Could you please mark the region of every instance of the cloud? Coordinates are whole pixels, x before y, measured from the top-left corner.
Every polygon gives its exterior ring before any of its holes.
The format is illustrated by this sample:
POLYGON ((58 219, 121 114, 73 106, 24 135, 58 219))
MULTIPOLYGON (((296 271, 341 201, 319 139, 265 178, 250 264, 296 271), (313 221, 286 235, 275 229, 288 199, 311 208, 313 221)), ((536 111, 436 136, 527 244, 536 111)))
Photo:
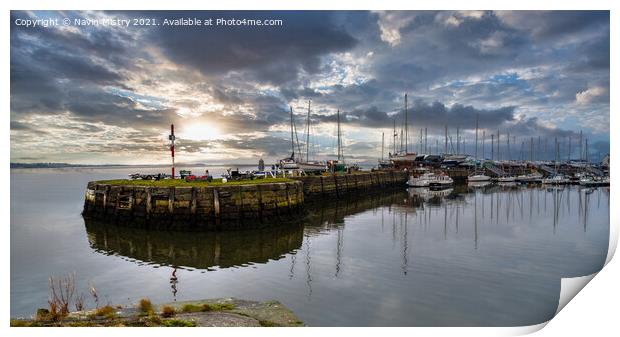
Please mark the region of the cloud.
POLYGON ((85 12, 11 11, 12 23, 15 18, 78 17, 92 18, 149 16, 157 19, 187 17, 212 18, 283 19, 283 26, 265 27, 248 26, 117 28, 103 26, 84 28, 69 27, 33 29, 11 25, 10 104, 12 158, 41 158, 47 161, 82 161, 147 162, 163 160, 168 124, 173 123, 181 130, 194 126, 192 139, 179 138, 188 160, 230 160, 263 156, 275 158, 288 153, 289 106, 293 107, 298 130, 302 135, 308 100, 312 101, 312 127, 324 153, 330 153, 336 110, 341 110, 348 158, 367 158, 377 154, 379 134, 403 123, 403 93, 409 93, 409 118, 411 134, 426 126, 433 137, 442 137, 444 124, 453 132, 458 125, 466 137, 471 137, 478 114, 480 127, 521 137, 566 137, 582 127, 593 143, 609 143, 609 11, 502 11, 367 11, 143 12, 85 12))
POLYGON ((592 103, 597 102, 609 102, 609 93, 608 88, 604 87, 592 87, 580 92, 575 95, 575 100, 577 104, 583 105, 592 103))
POLYGON ((411 23, 416 17, 411 13, 407 12, 385 11, 377 11, 378 19, 378 23, 380 31, 380 36, 382 41, 386 42, 393 47, 401 43, 401 37, 400 30, 411 23))
POLYGON ((184 17, 207 18, 242 18, 250 20, 278 19, 283 21, 283 25, 259 28, 238 26, 234 27, 222 26, 206 27, 188 27, 184 29, 164 28, 153 30, 149 36, 150 40, 161 47, 163 53, 175 63, 192 67, 206 75, 222 75, 232 71, 241 71, 257 80, 277 84, 284 83, 296 80, 300 72, 315 73, 319 72, 321 67, 321 57, 330 53, 343 52, 355 46, 357 40, 333 21, 331 12, 274 12, 191 12, 157 13, 160 18, 174 19, 184 17))
POLYGON ((524 32, 536 40, 561 40, 574 38, 575 34, 578 34, 593 28, 595 29, 609 25, 609 11, 497 11, 496 14, 501 20, 505 24, 510 27, 524 32))

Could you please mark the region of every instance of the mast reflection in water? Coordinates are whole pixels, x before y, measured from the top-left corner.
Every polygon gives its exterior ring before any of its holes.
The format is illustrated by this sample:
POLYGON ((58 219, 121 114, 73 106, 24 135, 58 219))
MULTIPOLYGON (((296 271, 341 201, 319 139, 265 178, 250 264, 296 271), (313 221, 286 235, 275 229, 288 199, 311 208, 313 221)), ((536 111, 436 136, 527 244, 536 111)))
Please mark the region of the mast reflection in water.
POLYGON ((91 247, 99 252, 124 256, 135 262, 207 270, 205 281, 231 267, 239 270, 238 281, 213 286, 225 296, 239 296, 243 284, 253 290, 255 297, 280 299, 311 325, 515 325, 536 324, 551 318, 557 307, 560 278, 589 274, 601 268, 607 251, 609 190, 572 187, 529 188, 512 184, 480 184, 435 191, 423 188, 411 188, 404 192, 396 192, 308 205, 308 214, 300 223, 259 230, 212 233, 171 233, 119 227, 89 222, 86 226, 91 247), (256 279, 265 279, 261 287, 253 286, 256 279))
POLYGON ((47 304, 49 276, 75 272, 80 289, 93 283, 106 302, 130 306, 145 296, 155 303, 205 298, 232 297, 260 300, 280 300, 309 326, 385 326, 526 325, 539 323, 553 316, 558 303, 561 277, 574 277, 596 272, 602 267, 607 253, 609 233, 609 188, 586 189, 575 186, 542 188, 511 185, 461 186, 447 191, 405 190, 374 195, 362 193, 356 197, 308 205, 308 215, 294 224, 247 232, 195 233, 161 232, 87 222, 80 216, 85 182, 95 179, 109 179, 127 174, 126 169, 11 171, 11 316, 28 316, 47 304))

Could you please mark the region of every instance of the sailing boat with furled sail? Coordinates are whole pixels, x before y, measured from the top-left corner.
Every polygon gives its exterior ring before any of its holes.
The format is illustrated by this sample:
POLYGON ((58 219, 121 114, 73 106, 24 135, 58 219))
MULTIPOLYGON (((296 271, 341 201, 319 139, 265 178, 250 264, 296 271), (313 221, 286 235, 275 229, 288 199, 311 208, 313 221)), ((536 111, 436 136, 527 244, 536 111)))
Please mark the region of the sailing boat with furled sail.
POLYGON ((308 101, 308 107, 306 129, 306 156, 305 161, 299 160, 302 158, 298 158, 296 162, 299 168, 307 172, 323 172, 327 170, 327 163, 318 161, 309 161, 310 137, 310 124, 311 120, 310 116, 311 108, 311 101, 308 101))
POLYGON ((290 109, 290 120, 291 140, 292 152, 291 156, 280 160, 279 165, 280 169, 286 169, 288 170, 299 169, 299 167, 295 160, 295 148, 294 131, 293 110, 291 106, 290 109))
POLYGON ((401 151, 399 152, 396 151, 396 137, 398 136, 394 126, 394 153, 390 153, 389 156, 390 161, 397 167, 403 167, 412 166, 418 154, 414 152, 408 152, 408 113, 407 98, 407 94, 405 94, 404 124, 404 137, 403 135, 403 131, 401 128, 401 151), (403 147, 403 138, 404 140, 404 150, 403 147))
POLYGON ((327 163, 329 169, 332 173, 341 172, 345 172, 347 168, 344 162, 344 156, 342 150, 342 143, 340 125, 340 113, 337 109, 337 160, 329 160, 327 163))

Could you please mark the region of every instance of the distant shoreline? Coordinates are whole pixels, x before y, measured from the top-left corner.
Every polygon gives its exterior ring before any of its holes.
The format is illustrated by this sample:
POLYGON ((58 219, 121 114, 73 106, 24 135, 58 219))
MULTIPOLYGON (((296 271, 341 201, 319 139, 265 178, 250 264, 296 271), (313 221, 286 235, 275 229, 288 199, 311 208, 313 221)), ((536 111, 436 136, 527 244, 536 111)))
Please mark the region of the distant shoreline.
MULTIPOLYGON (((154 165, 148 164, 138 164, 134 165, 122 164, 80 164, 58 163, 10 163, 10 169, 17 168, 115 168, 134 167, 138 168, 143 167, 169 167, 169 165, 163 164, 154 165)), ((213 164, 194 164, 190 163, 186 164, 181 163, 177 163, 175 167, 204 167, 227 166, 233 167, 240 166, 257 166, 257 163, 235 163, 213 164)))
MULTIPOLYGON (((167 168, 171 166, 168 164, 136 164, 132 165, 126 164, 81 164, 59 163, 12 163, 10 163, 10 169, 33 168, 133 168, 167 168)), ((233 168, 238 167, 248 167, 246 166, 258 167, 258 163, 221 163, 211 164, 189 163, 178 163, 174 166, 178 168, 187 167, 229 167, 233 168)), ((358 165, 369 167, 373 165, 369 163, 362 162, 358 165)))

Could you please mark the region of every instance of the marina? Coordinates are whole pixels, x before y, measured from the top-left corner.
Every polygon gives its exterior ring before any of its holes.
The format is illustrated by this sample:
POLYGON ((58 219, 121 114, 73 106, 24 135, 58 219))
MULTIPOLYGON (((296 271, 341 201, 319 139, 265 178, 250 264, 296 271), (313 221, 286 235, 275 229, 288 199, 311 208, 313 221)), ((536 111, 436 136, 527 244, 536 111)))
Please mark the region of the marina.
MULTIPOLYGON (((11 212, 16 216, 10 230, 13 245, 11 282, 21 284, 11 289, 11 317, 29 316, 38 307, 44 306, 48 297, 47 278, 61 270, 77 270, 78 285, 95 285, 99 293, 112 303, 129 305, 146 296, 156 303, 222 297, 280 301, 309 326, 398 325, 428 326, 481 325, 520 325, 535 324, 554 315, 559 293, 559 278, 589 274, 601 268, 606 256, 609 233, 609 188, 575 185, 497 184, 475 187, 460 184, 448 189, 402 188, 380 193, 354 194, 333 199, 318 199, 306 205, 307 214, 284 226, 240 231, 191 232, 158 230, 120 225, 110 221, 94 221, 80 217, 85 185, 91 179, 104 180, 126 175, 136 168, 78 168, 74 169, 12 169, 11 212), (339 315, 324 315, 325 311, 336 306, 341 309, 339 315), (176 282, 170 283, 171 275, 176 270, 176 282)), ((208 167, 215 177, 226 172, 227 167, 208 167)), ((194 172, 201 168, 189 167, 194 172)))
MULTIPOLYGON (((434 327, 511 327, 517 335, 544 327, 580 289, 573 283, 592 280, 612 257, 615 226, 611 221, 611 97, 610 55, 612 36, 609 10, 415 10, 368 10, 360 9, 218 10, 10 11, 10 200, 4 204, 10 208, 10 327, 434 327), (228 24, 206 27, 214 19, 228 24)), ((603 307, 587 306, 586 313, 596 319, 603 307)))
MULTIPOLYGON (((229 169, 216 179, 206 169, 204 175, 194 175, 191 170, 181 169, 178 178, 175 174, 175 140, 174 125, 170 125, 171 174, 162 173, 154 174, 132 173, 129 180, 90 181, 86 187, 83 215, 88 218, 112 219, 118 223, 164 229, 187 230, 216 230, 260 227, 296 217, 304 212, 304 199, 327 198, 334 201, 350 193, 370 193, 380 188, 427 187, 433 189, 446 189, 463 184, 479 188, 494 184, 518 183, 522 184, 602 186, 609 186, 609 156, 601 163, 591 163, 588 156, 587 138, 585 150, 581 147, 587 161, 560 161, 560 143, 555 138, 555 159, 551 163, 546 161, 484 160, 485 152, 478 154, 478 115, 475 121, 475 154, 471 156, 464 153, 424 155, 409 151, 408 134, 407 94, 405 94, 404 120, 400 135, 400 152, 389 153, 387 161, 383 156, 385 143, 382 133, 382 156, 375 167, 364 170, 356 163, 345 162, 342 146, 340 111, 337 111, 337 160, 309 161, 310 146, 311 101, 308 101, 306 128, 306 143, 301 145, 296 130, 292 106, 290 110, 290 129, 291 155, 273 164, 270 171, 261 157, 257 169, 244 171, 229 169), (302 145, 306 148, 305 161, 300 158, 302 145)), ((394 128, 392 149, 396 150, 398 134, 394 128)), ((426 140, 422 142, 422 128, 420 134, 420 149, 426 150, 426 140)), ((445 127, 445 146, 447 151, 449 135, 445 127)), ((498 140, 497 151, 499 157, 500 149, 498 140)), ((457 127, 457 142, 460 136, 457 127)), ((424 138, 428 135, 425 127, 424 138)), ((507 146, 509 152, 509 134, 507 146)), ((485 136, 482 141, 484 149, 485 136)))

